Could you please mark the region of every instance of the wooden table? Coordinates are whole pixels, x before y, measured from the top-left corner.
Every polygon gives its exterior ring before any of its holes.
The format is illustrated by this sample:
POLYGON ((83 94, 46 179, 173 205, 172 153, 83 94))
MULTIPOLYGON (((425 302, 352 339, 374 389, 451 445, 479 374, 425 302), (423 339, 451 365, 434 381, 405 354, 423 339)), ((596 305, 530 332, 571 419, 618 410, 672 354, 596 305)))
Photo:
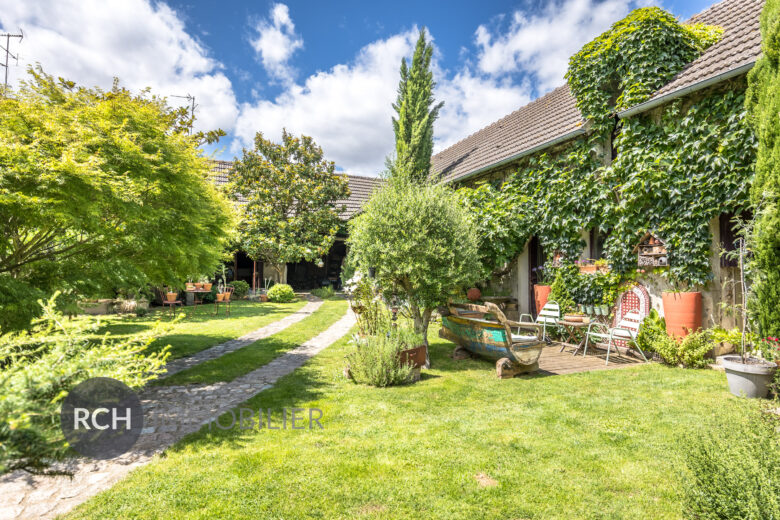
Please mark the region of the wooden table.
POLYGON ((577 322, 562 320, 558 320, 557 323, 562 326, 568 335, 567 339, 561 343, 562 345, 560 351, 561 353, 567 346, 575 348, 571 355, 576 355, 580 348, 583 348, 586 340, 586 334, 582 334, 582 338, 575 346, 576 337, 579 332, 583 329, 587 330, 592 321, 584 322, 577 322))

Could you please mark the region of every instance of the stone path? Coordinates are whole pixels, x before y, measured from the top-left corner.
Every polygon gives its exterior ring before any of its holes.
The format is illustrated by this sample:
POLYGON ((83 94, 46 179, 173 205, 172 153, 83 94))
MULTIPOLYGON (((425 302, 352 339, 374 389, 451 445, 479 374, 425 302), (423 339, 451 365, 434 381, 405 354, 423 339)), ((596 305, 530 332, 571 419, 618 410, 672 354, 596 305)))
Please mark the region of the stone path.
POLYGON ((293 324, 302 320, 313 313, 322 305, 323 301, 311 296, 312 300, 299 310, 281 319, 238 338, 215 346, 196 353, 194 355, 173 360, 166 365, 167 372, 166 377, 206 361, 211 360, 249 345, 261 339, 268 337, 281 331, 293 324))
POLYGON ((77 459, 57 467, 67 468, 74 473, 74 477, 38 477, 19 471, 0 478, 0 519, 53 518, 64 513, 125 477, 131 470, 150 462, 155 455, 186 435, 196 431, 218 416, 273 385, 280 378, 292 372, 325 348, 345 335, 355 323, 354 314, 349 310, 344 316, 322 333, 265 365, 233 381, 204 385, 153 387, 144 391, 141 396, 144 407, 145 427, 132 452, 108 461, 77 459))

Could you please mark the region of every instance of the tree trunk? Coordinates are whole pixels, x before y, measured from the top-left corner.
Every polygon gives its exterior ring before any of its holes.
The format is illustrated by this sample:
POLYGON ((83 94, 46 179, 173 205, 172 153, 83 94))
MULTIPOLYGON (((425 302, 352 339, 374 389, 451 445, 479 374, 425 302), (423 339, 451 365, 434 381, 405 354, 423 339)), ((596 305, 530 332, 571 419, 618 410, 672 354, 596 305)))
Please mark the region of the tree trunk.
POLYGON ((431 366, 428 348, 429 345, 428 340, 428 329, 433 309, 427 308, 422 311, 416 305, 412 304, 410 307, 414 323, 415 332, 423 335, 423 343, 426 348, 426 360, 424 368, 429 369, 431 366))

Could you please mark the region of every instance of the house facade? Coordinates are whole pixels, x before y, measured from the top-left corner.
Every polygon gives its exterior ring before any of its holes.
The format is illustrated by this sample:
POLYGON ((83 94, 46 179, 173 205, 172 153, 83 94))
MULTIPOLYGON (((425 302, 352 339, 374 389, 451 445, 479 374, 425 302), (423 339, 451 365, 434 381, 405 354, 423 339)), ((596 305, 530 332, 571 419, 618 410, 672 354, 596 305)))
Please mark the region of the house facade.
MULTIPOLYGON (((590 124, 581 114, 567 85, 563 85, 438 153, 432 159, 432 174, 438 179, 455 187, 476 185, 485 182, 499 184, 517 171, 520 166, 531 157, 542 154, 554 155, 564 151, 590 132, 590 124)), ((721 38, 687 66, 646 101, 617 114, 616 131, 632 117, 657 117, 674 102, 687 106, 707 96, 717 96, 730 89, 745 89, 746 76, 761 54, 759 18, 763 5, 762 0, 725 0, 692 17, 689 22, 720 26, 724 30, 721 38)), ((734 262, 721 257, 721 248, 731 249, 734 238, 730 221, 733 216, 725 212, 708 222, 712 239, 710 261, 712 281, 702 289, 704 325, 733 326, 733 318, 726 313, 720 303, 733 303, 738 297, 734 262)), ((544 252, 538 239, 532 236, 522 251, 492 283, 494 288, 509 293, 518 300, 521 313, 536 313, 532 287, 537 281, 534 268, 542 265, 552 252, 544 252)), ((665 278, 652 274, 642 274, 638 280, 641 293, 647 296, 648 304, 662 314, 661 293, 672 288, 665 278)), ((585 246, 580 255, 581 260, 602 258, 605 237, 595 230, 583 228, 581 234, 585 246)), ((617 157, 611 141, 607 138, 596 153, 603 165, 607 166, 617 157)))
MULTIPOLYGON (((290 284, 296 291, 308 290, 326 285, 339 286, 342 261, 346 255, 346 235, 340 232, 327 255, 315 262, 304 261, 286 264, 281 282, 290 284)), ((351 175, 346 175, 350 194, 347 199, 335 201, 337 207, 345 206, 345 210, 340 215, 344 223, 358 214, 373 192, 380 187, 383 181, 379 178, 351 175)), ((243 251, 237 251, 234 256, 232 266, 228 263, 228 279, 246 281, 252 288, 262 288, 264 278, 276 279, 277 273, 269 266, 263 265, 263 261, 254 261, 243 251)), ((231 161, 214 160, 212 164, 212 177, 218 186, 227 185, 233 165, 231 161)))

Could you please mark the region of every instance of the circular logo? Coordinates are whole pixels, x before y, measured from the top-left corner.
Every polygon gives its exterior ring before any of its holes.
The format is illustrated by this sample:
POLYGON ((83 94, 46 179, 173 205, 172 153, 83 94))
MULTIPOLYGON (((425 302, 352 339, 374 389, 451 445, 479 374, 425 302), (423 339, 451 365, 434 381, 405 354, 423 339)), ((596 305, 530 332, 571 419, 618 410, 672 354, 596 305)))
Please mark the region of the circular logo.
POLYGON ((137 440, 143 427, 143 411, 138 396, 125 384, 112 378, 96 377, 82 382, 72 389, 63 402, 61 413, 61 427, 65 437, 72 448, 82 455, 98 459, 111 459, 128 451, 137 440))

